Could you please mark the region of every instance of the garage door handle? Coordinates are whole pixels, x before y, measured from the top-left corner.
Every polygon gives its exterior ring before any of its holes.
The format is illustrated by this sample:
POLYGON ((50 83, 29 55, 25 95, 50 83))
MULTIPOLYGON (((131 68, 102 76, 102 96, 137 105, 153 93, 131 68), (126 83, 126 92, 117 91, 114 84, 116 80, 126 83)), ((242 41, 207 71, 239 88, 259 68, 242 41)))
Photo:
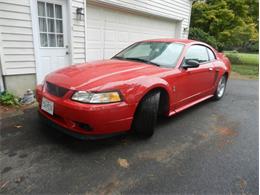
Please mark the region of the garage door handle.
POLYGON ((209 68, 209 71, 212 71, 213 69, 214 68, 209 68))

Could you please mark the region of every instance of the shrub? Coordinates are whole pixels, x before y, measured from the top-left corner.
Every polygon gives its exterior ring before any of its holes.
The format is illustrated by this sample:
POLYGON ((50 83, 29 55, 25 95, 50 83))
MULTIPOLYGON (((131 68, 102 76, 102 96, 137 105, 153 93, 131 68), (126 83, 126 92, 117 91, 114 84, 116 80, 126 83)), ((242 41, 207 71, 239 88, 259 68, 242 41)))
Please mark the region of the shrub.
POLYGON ((259 56, 258 54, 248 53, 236 53, 228 51, 229 52, 225 52, 225 54, 230 60, 232 64, 247 65, 257 66, 258 68, 259 62, 259 56))
POLYGON ((232 53, 225 53, 225 54, 229 59, 232 64, 242 64, 242 62, 239 56, 240 55, 236 55, 238 54, 234 52, 232 53))
POLYGON ((5 91, 1 93, 0 96, 0 103, 1 105, 10 106, 18 106, 19 104, 18 98, 16 96, 9 92, 5 91))
POLYGON ((258 53, 259 51, 259 42, 257 41, 249 41, 249 42, 245 44, 243 48, 240 49, 240 51, 247 52, 253 52, 258 53))

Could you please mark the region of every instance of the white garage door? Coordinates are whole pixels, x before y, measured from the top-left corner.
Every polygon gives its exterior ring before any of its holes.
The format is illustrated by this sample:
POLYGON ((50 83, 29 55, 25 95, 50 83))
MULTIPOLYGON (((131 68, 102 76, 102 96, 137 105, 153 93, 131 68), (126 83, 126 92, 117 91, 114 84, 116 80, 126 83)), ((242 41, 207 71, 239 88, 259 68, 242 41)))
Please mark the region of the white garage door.
POLYGON ((131 13, 120 11, 113 9, 90 5, 87 5, 87 58, 88 60, 106 59, 110 58, 124 48, 137 41, 148 39, 157 38, 175 38, 175 33, 176 23, 171 20, 162 19, 157 17, 147 16, 131 13))

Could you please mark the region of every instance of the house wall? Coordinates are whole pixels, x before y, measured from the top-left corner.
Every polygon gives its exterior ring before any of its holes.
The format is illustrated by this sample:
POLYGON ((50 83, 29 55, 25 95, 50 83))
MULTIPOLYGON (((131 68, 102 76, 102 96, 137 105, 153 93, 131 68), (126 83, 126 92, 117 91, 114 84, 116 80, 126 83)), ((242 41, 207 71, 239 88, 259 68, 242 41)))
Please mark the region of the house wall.
POLYGON ((77 19, 76 13, 76 9, 79 8, 85 8, 86 0, 72 0, 71 2, 72 20, 71 19, 72 27, 72 62, 73 64, 78 63, 85 62, 86 60, 86 55, 85 57, 86 51, 85 32, 85 17, 83 16, 81 20, 77 19))
POLYGON ((0 0, 0 20, 1 54, 1 68, 6 89, 18 95, 22 95, 28 88, 33 89, 36 83, 35 78, 35 60, 33 42, 32 23, 31 19, 30 6, 30 0, 0 0))
POLYGON ((3 75, 28 74, 35 73, 35 60, 33 43, 32 24, 30 10, 30 0, 0 0, 0 31, 2 39, 2 53, 3 51, 1 62, 2 60, 2 71, 3 75))
POLYGON ((2 70, 2 64, 1 60, 3 55, 2 48, 2 43, 1 32, 0 35, 0 92, 3 92, 5 90, 4 87, 3 81, 2 70))
POLYGON ((131 10, 138 11, 146 13, 172 19, 174 20, 181 21, 180 22, 177 33, 175 34, 180 38, 188 38, 188 31, 184 32, 183 29, 185 28, 189 28, 190 19, 192 3, 192 0, 130 0, 87 0, 88 2, 106 4, 113 5, 113 6, 125 8, 131 10))

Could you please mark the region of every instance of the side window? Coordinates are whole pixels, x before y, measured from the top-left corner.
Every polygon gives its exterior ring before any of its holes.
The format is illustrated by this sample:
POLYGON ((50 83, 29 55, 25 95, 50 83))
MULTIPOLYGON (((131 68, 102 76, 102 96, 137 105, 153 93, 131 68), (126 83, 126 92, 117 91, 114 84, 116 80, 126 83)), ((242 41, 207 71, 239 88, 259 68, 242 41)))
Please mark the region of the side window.
POLYGON ((199 45, 194 45, 190 47, 187 52, 185 57, 186 61, 188 59, 196 60, 200 62, 201 63, 209 61, 208 54, 206 48, 206 47, 199 45))
POLYGON ((209 56, 209 60, 212 61, 216 59, 215 55, 211 49, 207 48, 207 49, 209 56))

